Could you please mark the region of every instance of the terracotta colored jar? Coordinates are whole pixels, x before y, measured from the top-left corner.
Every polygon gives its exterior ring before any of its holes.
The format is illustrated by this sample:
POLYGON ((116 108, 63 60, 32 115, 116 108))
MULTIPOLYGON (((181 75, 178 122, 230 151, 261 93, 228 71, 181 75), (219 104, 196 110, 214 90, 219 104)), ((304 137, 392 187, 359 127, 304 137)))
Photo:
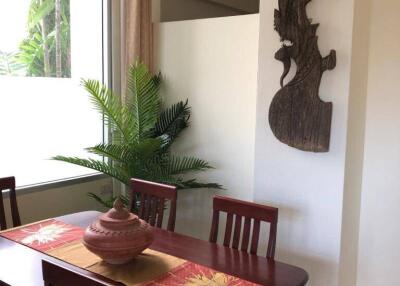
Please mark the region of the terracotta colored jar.
POLYGON ((114 203, 114 207, 106 213, 100 216, 98 221, 93 223, 86 229, 83 240, 83 243, 88 250, 100 257, 105 261, 111 264, 122 264, 127 263, 150 246, 154 239, 154 236, 151 228, 147 223, 128 211, 123 205, 122 200, 118 199, 114 203))

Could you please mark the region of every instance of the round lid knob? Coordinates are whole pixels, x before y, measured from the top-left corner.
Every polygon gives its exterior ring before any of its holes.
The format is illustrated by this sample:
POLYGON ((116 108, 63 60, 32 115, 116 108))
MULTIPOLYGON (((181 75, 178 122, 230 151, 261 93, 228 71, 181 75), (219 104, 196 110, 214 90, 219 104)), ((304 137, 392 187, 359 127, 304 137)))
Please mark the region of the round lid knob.
POLYGON ((107 217, 117 220, 125 220, 129 218, 130 214, 130 212, 125 208, 121 199, 119 198, 118 198, 114 201, 113 208, 107 212, 107 217))

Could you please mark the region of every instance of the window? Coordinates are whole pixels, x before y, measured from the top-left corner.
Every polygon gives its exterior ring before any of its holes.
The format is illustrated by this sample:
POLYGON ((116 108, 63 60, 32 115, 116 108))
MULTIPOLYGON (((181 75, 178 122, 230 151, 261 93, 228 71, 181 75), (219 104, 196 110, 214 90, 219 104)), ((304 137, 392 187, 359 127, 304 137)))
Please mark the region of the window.
POLYGON ((100 115, 93 108, 85 91, 80 85, 81 78, 103 80, 103 39, 102 18, 103 5, 101 0, 20 0, 16 1, 0 1, 0 134, 0 176, 16 176, 18 187, 89 174, 93 171, 64 163, 48 160, 57 155, 76 156, 86 156, 84 148, 101 142, 103 135, 103 123, 100 115))

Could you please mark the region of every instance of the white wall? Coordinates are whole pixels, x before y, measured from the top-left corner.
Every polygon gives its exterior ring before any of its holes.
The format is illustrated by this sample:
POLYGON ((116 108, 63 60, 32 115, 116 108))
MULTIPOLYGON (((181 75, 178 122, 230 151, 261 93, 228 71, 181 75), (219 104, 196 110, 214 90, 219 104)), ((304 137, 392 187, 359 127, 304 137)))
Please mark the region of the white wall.
POLYGON ((400 2, 396 0, 373 0, 371 9, 369 63, 369 72, 366 129, 362 200, 358 268, 358 286, 400 285, 400 277, 398 273, 400 262, 400 225, 399 221, 400 211, 400 182, 399 178, 400 170, 400 115, 399 111, 400 101, 399 86, 400 80, 400 39, 398 29, 400 25, 400 2))
POLYGON ((323 154, 306 153, 282 144, 274 137, 268 123, 268 111, 271 100, 279 88, 279 79, 283 69, 282 64, 274 59, 274 54, 280 47, 279 36, 273 29, 274 9, 277 5, 277 1, 261 1, 260 14, 260 36, 258 98, 257 102, 254 200, 259 203, 270 204, 279 207, 279 215, 277 247, 277 258, 305 268, 310 274, 310 285, 338 285, 338 279, 341 233, 343 191, 345 168, 346 140, 351 58, 353 17, 353 0, 321 1, 311 1, 308 7, 309 17, 322 24, 319 29, 319 46, 323 56, 327 55, 330 49, 337 49, 338 64, 334 71, 325 73, 322 80, 320 95, 323 100, 333 102, 334 109, 333 116, 330 152, 323 154))
MULTIPOLYGON (((220 194, 226 194, 245 199, 252 199, 253 187, 255 121, 257 86, 258 43, 259 19, 258 14, 223 18, 163 23, 156 25, 155 32, 156 61, 164 77, 164 93, 167 104, 187 99, 192 109, 191 125, 177 141, 176 150, 181 154, 194 155, 208 160, 216 169, 199 175, 200 179, 218 182, 227 189, 220 194)), ((197 236, 204 239, 208 238, 210 223, 212 191, 202 190, 188 190, 179 192, 179 200, 177 224, 177 231, 197 236)))

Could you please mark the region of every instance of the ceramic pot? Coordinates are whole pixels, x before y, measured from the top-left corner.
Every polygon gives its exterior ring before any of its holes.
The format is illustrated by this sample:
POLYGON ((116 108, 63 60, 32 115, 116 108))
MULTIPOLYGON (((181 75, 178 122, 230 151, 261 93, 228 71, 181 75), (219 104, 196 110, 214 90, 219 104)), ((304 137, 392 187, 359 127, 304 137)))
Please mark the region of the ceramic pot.
POLYGON ((88 250, 100 257, 105 261, 111 264, 125 264, 131 260, 150 246, 154 239, 152 229, 147 223, 128 211, 123 205, 122 200, 118 199, 114 202, 114 207, 106 213, 100 216, 98 220, 93 223, 86 229, 83 240, 83 243, 88 250))

